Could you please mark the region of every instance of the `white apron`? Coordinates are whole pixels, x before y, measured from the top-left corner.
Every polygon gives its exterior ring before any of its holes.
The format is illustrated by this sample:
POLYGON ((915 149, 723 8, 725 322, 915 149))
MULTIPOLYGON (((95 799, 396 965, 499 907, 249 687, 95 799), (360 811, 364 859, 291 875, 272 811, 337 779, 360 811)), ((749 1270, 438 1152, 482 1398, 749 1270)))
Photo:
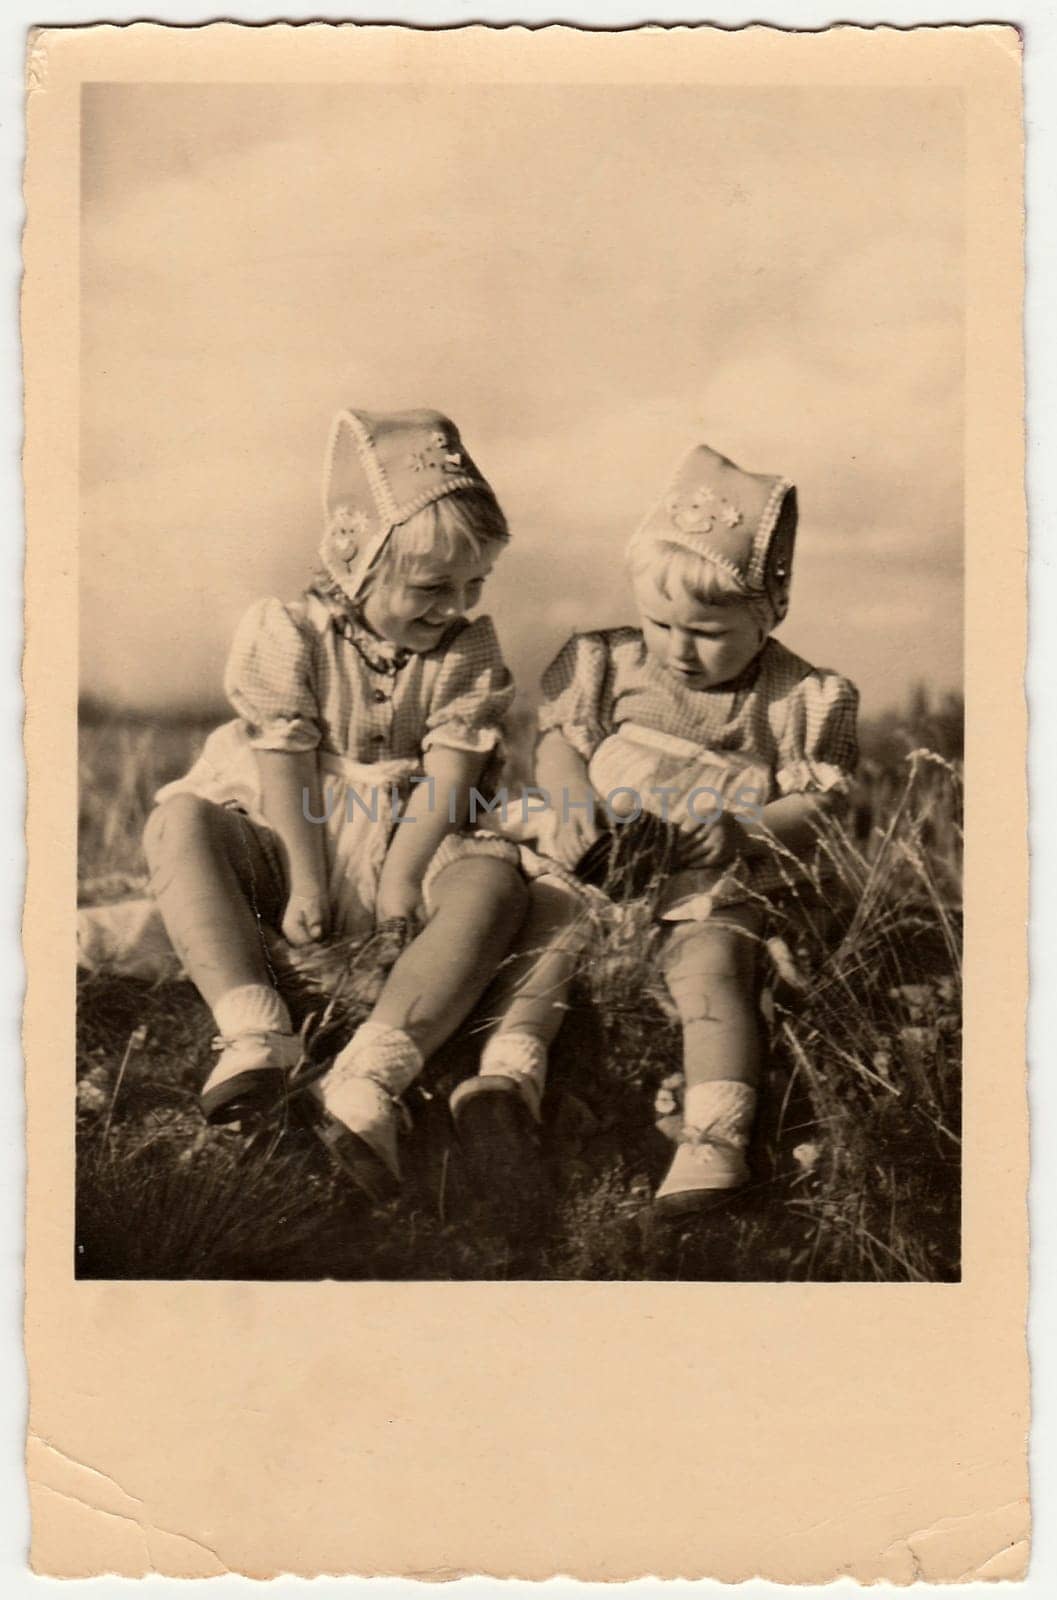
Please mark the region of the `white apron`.
MULTIPOLYGON (((391 759, 365 764, 325 751, 318 751, 321 795, 320 819, 309 819, 323 829, 332 933, 362 937, 373 929, 378 882, 392 834, 411 789, 410 779, 421 767, 412 759, 391 759)), ((258 825, 268 827, 262 811, 256 754, 240 721, 231 721, 210 734, 197 761, 185 776, 157 791, 156 804, 188 791, 220 805, 236 806, 258 825)))

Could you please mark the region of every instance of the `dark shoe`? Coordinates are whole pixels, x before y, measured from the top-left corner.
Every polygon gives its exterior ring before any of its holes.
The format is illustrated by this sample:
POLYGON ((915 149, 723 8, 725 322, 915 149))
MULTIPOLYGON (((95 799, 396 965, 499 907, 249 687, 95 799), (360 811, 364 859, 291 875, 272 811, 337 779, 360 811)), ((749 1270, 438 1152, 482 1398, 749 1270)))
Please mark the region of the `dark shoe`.
POLYGON ((271 1114, 281 1106, 285 1096, 287 1075, 300 1059, 301 1043, 298 1035, 262 1031, 215 1039, 213 1048, 219 1052, 219 1058, 199 1095, 204 1116, 211 1124, 223 1124, 271 1114))
POLYGON ((449 1101, 455 1129, 474 1184, 482 1196, 506 1204, 521 1211, 541 1205, 545 1186, 541 1160, 538 1125, 515 1079, 499 1075, 469 1077, 457 1086, 449 1101))
MULTIPOLYGON (((300 1114, 324 1147, 331 1160, 343 1175, 374 1204, 382 1204, 396 1197, 401 1189, 396 1147, 398 1115, 396 1105, 380 1087, 367 1078, 354 1081, 350 1090, 346 1083, 340 1106, 328 1103, 325 1078, 321 1084, 312 1084, 297 1102, 300 1114)), ((337 1099, 332 1090, 330 1101, 337 1099)))

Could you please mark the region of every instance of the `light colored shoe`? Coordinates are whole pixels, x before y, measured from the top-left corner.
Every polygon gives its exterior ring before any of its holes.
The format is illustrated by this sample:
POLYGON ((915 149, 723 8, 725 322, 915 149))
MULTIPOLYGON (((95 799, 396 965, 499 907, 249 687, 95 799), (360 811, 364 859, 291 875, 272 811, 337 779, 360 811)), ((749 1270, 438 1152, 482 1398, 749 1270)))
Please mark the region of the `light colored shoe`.
POLYGON ((403 1108, 385 1088, 373 1079, 334 1069, 308 1090, 315 1107, 314 1128, 332 1158, 346 1176, 375 1203, 391 1199, 400 1189, 398 1140, 403 1108))
POLYGON ((201 1105, 207 1121, 213 1124, 240 1121, 248 1115, 270 1112, 281 1104, 285 1095, 287 1074, 300 1060, 301 1042, 299 1035, 267 1031, 253 1031, 215 1040, 212 1047, 221 1053, 201 1091, 201 1105))
POLYGON ((680 1143, 666 1175, 655 1196, 654 1206, 661 1214, 676 1215, 692 1211, 706 1205, 715 1192, 742 1187, 751 1177, 743 1147, 716 1137, 699 1136, 692 1142, 688 1140, 680 1143))
POLYGON ((689 1084, 684 1092, 683 1119, 680 1142, 668 1172, 654 1199, 655 1210, 673 1216, 706 1206, 712 1193, 737 1188, 748 1182, 751 1176, 745 1155, 753 1123, 757 1095, 754 1086, 739 1080, 719 1079, 689 1084))

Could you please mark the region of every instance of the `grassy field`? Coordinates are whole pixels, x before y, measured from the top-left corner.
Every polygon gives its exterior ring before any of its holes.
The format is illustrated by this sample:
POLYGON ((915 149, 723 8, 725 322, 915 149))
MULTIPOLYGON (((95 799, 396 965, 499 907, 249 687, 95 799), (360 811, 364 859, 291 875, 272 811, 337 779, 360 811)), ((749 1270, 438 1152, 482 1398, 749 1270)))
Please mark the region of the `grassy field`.
MULTIPOLYGON (((961 1023, 960 971, 961 712, 953 700, 937 708, 920 692, 906 708, 863 728, 864 759, 849 835, 830 842, 833 877, 815 887, 798 922, 782 928, 796 968, 767 959, 762 1004, 772 1043, 751 1158, 754 1181, 689 1224, 655 1223, 648 1201, 671 1156, 679 1093, 679 1037, 654 976, 648 922, 636 908, 605 918, 592 959, 581 972, 555 1056, 545 1104, 545 1154, 551 1194, 530 1225, 511 1228, 505 1209, 472 1193, 450 1132, 446 1095, 473 1066, 484 1009, 430 1066, 410 1096, 404 1194, 384 1209, 363 1206, 335 1179, 311 1135, 295 1127, 256 1142, 203 1125, 195 1094, 210 1062, 211 1020, 189 984, 80 973, 77 1078, 77 1271, 80 1276, 132 1278, 955 1280, 959 1275, 961 1023)), ((187 766, 208 728, 192 722, 145 723, 89 712, 81 724, 80 895, 84 905, 141 893, 145 881, 139 838, 154 789, 187 766)), ((299 1019, 331 1009, 310 1050, 323 1056, 364 1013, 383 973, 377 954, 337 944, 317 960, 284 968, 287 991, 299 1019)), ((512 781, 524 776, 529 728, 523 721, 514 745, 512 781)))

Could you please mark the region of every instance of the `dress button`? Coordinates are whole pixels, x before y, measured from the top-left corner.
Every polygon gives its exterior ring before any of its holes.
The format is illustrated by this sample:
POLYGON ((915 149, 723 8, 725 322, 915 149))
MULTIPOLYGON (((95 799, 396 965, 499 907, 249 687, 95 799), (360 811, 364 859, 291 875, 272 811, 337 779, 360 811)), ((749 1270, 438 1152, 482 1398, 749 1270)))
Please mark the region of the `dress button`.
POLYGON ((372 698, 375 702, 380 704, 386 702, 387 698, 386 692, 380 688, 375 688, 372 692, 372 698))

